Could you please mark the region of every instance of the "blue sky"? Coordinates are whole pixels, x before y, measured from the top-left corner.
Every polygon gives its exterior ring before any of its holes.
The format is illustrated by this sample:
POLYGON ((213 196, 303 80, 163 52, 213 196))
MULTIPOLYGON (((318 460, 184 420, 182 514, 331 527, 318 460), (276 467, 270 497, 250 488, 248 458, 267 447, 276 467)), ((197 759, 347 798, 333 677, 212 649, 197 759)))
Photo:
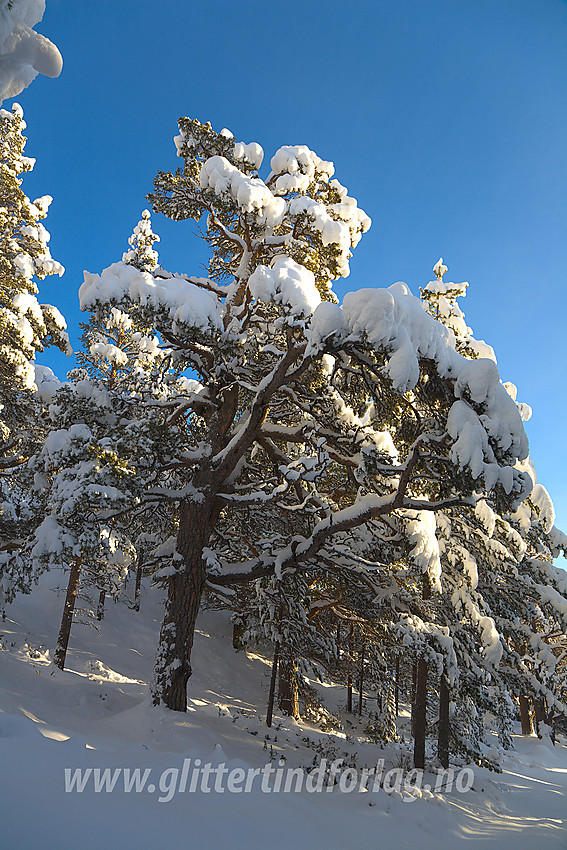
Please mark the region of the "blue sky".
MULTIPOLYGON (((448 279, 469 281, 468 295, 461 305, 476 335, 495 347, 502 378, 518 385, 518 398, 535 409, 527 429, 540 482, 552 492, 559 524, 567 531, 565 345, 567 239, 567 1, 557 0, 353 0, 348 4, 334 0, 288 0, 284 3, 166 0, 158 2, 47 0, 47 12, 37 29, 55 41, 63 56, 65 66, 59 79, 39 78, 15 100, 22 104, 28 124, 27 154, 37 158, 36 168, 23 184, 29 196, 51 193, 55 198, 47 221, 53 255, 67 267, 64 278, 44 282, 40 295, 63 310, 76 343, 79 315, 77 297, 83 269, 96 272, 121 257, 157 171, 174 169, 178 165, 172 140, 180 114, 210 121, 217 130, 228 126, 241 141, 259 141, 268 157, 282 144, 305 144, 336 165, 336 175, 374 222, 355 251, 349 278, 339 283, 336 292, 405 280, 415 293, 432 277, 431 268, 441 255, 449 267, 448 279)), ((173 223, 155 215, 153 229, 161 235, 160 260, 170 270, 199 274, 203 251, 190 223, 173 223)), ((63 376, 70 363, 53 356, 40 358, 63 376)))

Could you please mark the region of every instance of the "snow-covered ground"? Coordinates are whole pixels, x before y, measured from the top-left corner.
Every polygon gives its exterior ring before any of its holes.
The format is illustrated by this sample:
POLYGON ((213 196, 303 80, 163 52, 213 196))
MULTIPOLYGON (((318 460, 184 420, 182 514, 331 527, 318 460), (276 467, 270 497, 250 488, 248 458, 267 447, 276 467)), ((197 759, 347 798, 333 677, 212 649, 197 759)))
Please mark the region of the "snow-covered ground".
MULTIPOLYGON (((145 590, 140 614, 110 602, 99 632, 83 625, 74 625, 68 657, 69 671, 62 672, 51 666, 49 648, 54 646, 63 597, 52 590, 54 579, 48 576, 30 597, 21 598, 13 605, 0 629, 0 790, 2 817, 0 846, 4 850, 120 847, 141 850, 172 845, 190 848, 313 848, 345 850, 352 847, 409 848, 452 850, 457 847, 514 850, 567 848, 567 748, 563 738, 555 748, 535 738, 516 737, 516 749, 506 758, 501 775, 474 767, 474 782, 468 793, 424 791, 412 802, 403 793, 366 790, 343 793, 338 786, 321 792, 263 792, 259 775, 246 794, 214 791, 214 775, 204 790, 168 791, 180 785, 183 766, 226 765, 225 772, 274 765, 311 768, 324 758, 373 767, 384 757, 385 769, 411 766, 396 746, 383 750, 365 740, 361 727, 345 719, 343 731, 331 736, 315 726, 276 716, 271 731, 264 724, 270 665, 260 652, 234 653, 228 616, 223 612, 203 611, 194 653, 194 674, 189 683, 189 711, 185 716, 150 706, 146 685, 151 670, 161 616, 160 592, 145 590), (65 769, 109 768, 118 777, 113 791, 94 791, 95 771, 88 774, 84 790, 65 792, 65 769), (143 791, 124 792, 124 774, 116 769, 149 771, 143 791)), ((345 692, 329 686, 325 690, 331 710, 341 709, 345 692)), ((274 787, 275 772, 264 787, 274 787)))

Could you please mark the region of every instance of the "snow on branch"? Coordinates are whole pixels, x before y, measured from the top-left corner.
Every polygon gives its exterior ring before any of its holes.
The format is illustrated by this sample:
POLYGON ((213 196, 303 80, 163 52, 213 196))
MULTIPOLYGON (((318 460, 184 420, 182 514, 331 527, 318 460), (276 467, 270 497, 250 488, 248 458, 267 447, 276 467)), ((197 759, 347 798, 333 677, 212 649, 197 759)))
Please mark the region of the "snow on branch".
POLYGON ((104 270, 101 275, 84 272, 84 281, 79 290, 81 310, 90 310, 110 304, 127 307, 134 304, 148 311, 155 311, 171 322, 173 333, 182 332, 188 329, 197 329, 204 332, 218 331, 222 329, 222 307, 215 296, 206 290, 182 277, 157 278, 148 272, 139 271, 135 266, 122 262, 116 262, 104 270))
POLYGON ((421 359, 434 361, 440 377, 447 379, 453 387, 455 401, 448 416, 447 431, 454 441, 450 458, 462 469, 468 468, 475 480, 482 477, 488 491, 498 483, 510 494, 514 488, 522 498, 526 496, 531 485, 528 474, 513 468, 515 462, 528 456, 528 442, 518 408, 500 380, 496 364, 490 359, 470 360, 455 351, 453 333, 426 312, 420 299, 413 296, 405 284, 397 283, 386 289, 363 289, 346 295, 342 306, 322 302, 315 310, 308 333, 309 343, 306 353, 313 356, 324 350, 332 352, 360 342, 387 357, 384 373, 396 391, 402 393, 415 387, 419 379, 421 359))
POLYGON ((0 102, 4 99, 16 96, 34 80, 38 73, 51 77, 58 77, 62 69, 62 58, 58 49, 49 39, 33 30, 34 26, 42 20, 45 9, 45 0, 11 0, 11 3, 3 3, 0 9, 0 102))

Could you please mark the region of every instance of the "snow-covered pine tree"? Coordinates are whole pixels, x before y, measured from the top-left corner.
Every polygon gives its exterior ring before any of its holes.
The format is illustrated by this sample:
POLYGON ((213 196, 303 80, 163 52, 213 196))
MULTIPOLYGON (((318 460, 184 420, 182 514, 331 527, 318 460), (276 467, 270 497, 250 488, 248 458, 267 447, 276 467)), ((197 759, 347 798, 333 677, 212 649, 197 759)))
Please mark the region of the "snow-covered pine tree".
MULTIPOLYGON (((161 524, 162 512, 154 510, 150 490, 155 478, 156 455, 165 460, 170 447, 177 452, 183 447, 171 426, 164 429, 162 406, 168 390, 175 397, 179 381, 172 372, 167 384, 161 381, 159 394, 155 392, 156 375, 161 375, 166 354, 159 346, 157 339, 120 309, 107 305, 91 315, 89 322, 83 325, 82 349, 77 355, 80 367, 70 372, 67 381, 54 392, 49 411, 51 429, 34 461, 38 469, 37 484, 45 493, 49 512, 28 546, 28 556, 37 571, 52 564, 66 564, 70 567, 69 585, 55 661, 63 667, 76 598, 80 591, 96 590, 99 594, 98 616, 105 595, 118 596, 129 568, 143 547, 147 551, 148 532, 153 530, 159 544, 173 531, 171 510, 161 524)), ((157 238, 152 232, 148 214, 144 214, 130 241, 133 249, 124 256, 133 268, 157 266, 157 255, 147 249, 157 238)), ((189 381, 182 379, 181 386, 185 391, 189 381)), ((154 562, 159 566, 159 556, 153 556, 154 562)))
MULTIPOLYGON (((28 592, 33 581, 19 555, 21 547, 35 526, 40 511, 33 488, 33 473, 26 467, 27 459, 40 445, 44 431, 40 400, 37 394, 35 356, 47 345, 54 344, 66 353, 71 353, 64 319, 55 307, 39 304, 37 282, 52 274, 63 275, 63 266, 51 257, 48 245, 49 234, 42 223, 52 199, 46 195, 31 202, 22 189, 22 174, 31 170, 36 161, 24 155, 25 142, 23 113, 20 105, 14 104, 11 112, 0 109, 0 460, 0 605, 10 601, 18 590, 28 592)), ((50 371, 37 368, 38 381, 50 371)))
MULTIPOLYGON (((437 620, 449 627, 457 658, 456 676, 451 684, 451 701, 454 707, 451 727, 452 747, 482 763, 493 746, 486 743, 486 713, 493 717, 503 745, 510 744, 509 731, 516 712, 510 697, 546 698, 549 709, 564 710, 553 694, 552 684, 554 660, 547 646, 542 644, 536 633, 562 627, 561 609, 565 610, 565 584, 550 563, 552 554, 566 544, 564 536, 553 527, 553 506, 546 491, 537 483, 533 464, 527 459, 517 464, 535 483, 530 496, 513 511, 495 501, 492 495, 478 500, 474 512, 455 509, 437 512, 436 519, 442 570, 441 579, 443 588, 436 614, 437 620), (555 617, 550 603, 555 600, 555 617), (532 673, 539 669, 539 678, 532 673)), ((443 279, 447 269, 441 258, 433 269, 437 278, 420 291, 429 311, 453 332, 455 346, 465 357, 496 359, 492 348, 474 337, 456 300, 465 294, 467 283, 447 283, 443 279)), ((525 421, 532 414, 528 405, 517 404, 519 414, 525 421)), ((504 385, 512 400, 516 402, 516 388, 510 383, 504 385)))
MULTIPOLYGON (((361 552, 371 541, 403 532, 406 510, 418 516, 454 504, 474 505, 477 492, 494 491, 499 502, 514 504, 523 498, 530 478, 513 465, 528 452, 519 412, 501 384, 493 362, 473 362, 456 353, 446 329, 430 317, 404 284, 347 294, 341 307, 333 303, 332 280, 348 273, 349 254, 371 222, 333 175, 334 167, 303 146, 279 148, 264 180, 258 174, 264 155, 259 145, 236 142, 230 132, 215 133, 210 126, 182 118, 176 144, 185 166, 181 172, 157 174, 153 208, 177 220, 204 220, 211 253, 208 278, 142 271, 124 263, 115 263, 99 275, 87 274, 79 293, 83 309, 116 306, 152 329, 171 352, 170 368, 197 375, 201 390, 182 393, 170 403, 170 427, 185 423, 190 442, 176 457, 178 529, 175 555, 167 574, 168 595, 153 683, 154 702, 184 711, 194 628, 205 584, 224 587, 299 570, 308 574, 324 563, 337 573, 361 573, 379 596, 388 565, 366 562, 361 552), (284 535, 283 517, 301 515, 302 534, 284 535), (255 555, 240 532, 244 516, 253 521, 255 555), (338 499, 331 496, 330 478, 351 484, 338 499)), ((172 488, 162 487, 163 499, 172 498, 172 488)))

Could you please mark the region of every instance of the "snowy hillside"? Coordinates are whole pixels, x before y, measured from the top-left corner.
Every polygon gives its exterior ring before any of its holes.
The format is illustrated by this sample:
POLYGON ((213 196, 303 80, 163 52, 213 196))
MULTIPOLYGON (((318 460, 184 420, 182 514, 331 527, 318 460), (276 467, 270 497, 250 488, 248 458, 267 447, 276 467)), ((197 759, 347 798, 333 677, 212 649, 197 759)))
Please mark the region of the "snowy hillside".
MULTIPOLYGON (((383 765, 382 783, 391 767, 410 767, 395 744, 383 750, 368 741, 355 715, 345 716, 343 688, 323 687, 327 707, 341 715, 343 729, 332 732, 276 715, 269 731, 264 721, 271 666, 260 650, 236 653, 232 647, 232 629, 226 612, 202 611, 198 624, 187 715, 151 706, 147 693, 161 614, 160 592, 145 588, 140 613, 109 603, 98 633, 86 625, 74 625, 66 672, 59 671, 49 662, 63 597, 52 590, 58 580, 52 572, 29 597, 20 597, 10 608, 1 629, 0 676, 0 791, 3 803, 2 850, 38 847, 47 850, 111 847, 153 848, 180 844, 187 847, 275 848, 294 846, 345 850, 351 846, 391 848, 417 847, 440 850, 463 846, 550 850, 567 847, 567 746, 561 735, 556 747, 534 738, 515 737, 516 749, 506 757, 501 775, 474 766, 474 782, 466 793, 424 790, 437 779, 427 772, 415 800, 404 793, 322 786, 322 793, 274 791, 277 767, 311 770, 322 762, 343 759, 341 768, 383 765), (191 777, 184 791, 178 791, 184 763, 189 773, 200 764, 232 772, 273 765, 274 771, 262 787, 259 771, 250 790, 215 790, 215 778, 191 791, 191 777), (138 768, 147 772, 143 790, 124 793, 124 782, 138 768), (65 769, 76 784, 76 769, 96 769, 82 775, 84 790, 65 791, 65 769), (113 791, 94 789, 105 777, 95 770, 110 768, 109 778, 117 776, 113 791)), ((407 718, 400 718, 402 733, 407 718)))

